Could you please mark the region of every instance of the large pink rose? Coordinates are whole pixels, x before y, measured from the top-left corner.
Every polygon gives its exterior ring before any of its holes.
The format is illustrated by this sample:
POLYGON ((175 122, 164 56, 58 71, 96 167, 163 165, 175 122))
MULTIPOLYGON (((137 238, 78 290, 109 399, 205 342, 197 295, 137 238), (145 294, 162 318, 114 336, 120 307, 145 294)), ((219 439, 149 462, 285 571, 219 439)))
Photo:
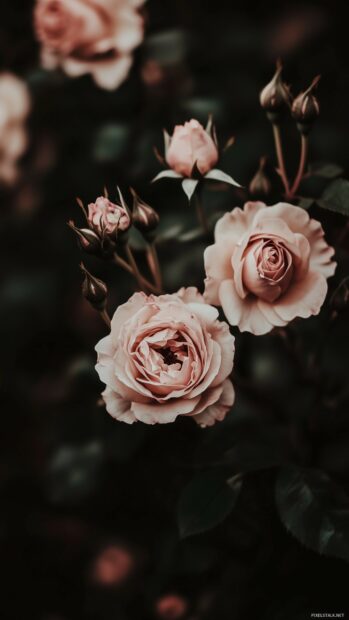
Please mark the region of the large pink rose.
POLYGON ((228 320, 233 325, 237 325, 241 331, 247 331, 260 335, 268 332, 275 326, 284 326, 296 317, 306 318, 319 312, 327 292, 327 278, 334 273, 336 265, 331 259, 335 251, 326 243, 321 223, 311 218, 305 210, 283 202, 270 207, 260 202, 247 202, 243 210, 236 208, 230 213, 226 213, 217 223, 215 231, 215 244, 205 249, 206 282, 205 299, 215 305, 221 305, 228 320))
POLYGON ((176 126, 168 148, 166 154, 166 160, 170 167, 176 172, 185 177, 190 177, 195 162, 202 176, 211 170, 218 160, 218 152, 217 147, 210 135, 197 120, 193 119, 183 125, 176 126))
POLYGON ((37 0, 34 17, 37 36, 42 44, 42 63, 45 68, 50 69, 60 66, 69 75, 74 77, 90 73, 98 85, 106 89, 114 89, 126 78, 132 63, 132 50, 141 43, 143 35, 143 20, 136 10, 146 0, 37 0))
POLYGON ((224 418, 234 401, 234 391, 229 376, 233 367, 234 341, 227 324, 217 320, 218 314, 216 309, 206 304, 196 288, 183 288, 177 294, 147 297, 144 293, 135 293, 128 302, 119 307, 113 316, 110 335, 101 340, 96 347, 98 355, 97 371, 106 388, 102 395, 108 412, 114 418, 130 424, 138 420, 148 424, 173 422, 179 415, 192 416, 200 426, 209 426, 224 418))
POLYGON ((123 206, 113 203, 105 197, 98 197, 95 203, 90 203, 88 206, 88 219, 91 227, 100 234, 104 232, 109 235, 113 235, 118 231, 124 231, 128 230, 131 224, 131 220, 127 211, 123 206))
POLYGON ((18 160, 23 154, 26 149, 28 140, 25 122, 29 112, 30 106, 30 99, 29 92, 25 83, 14 75, 9 73, 0 74, 0 181, 10 184, 16 180, 18 171, 17 164, 18 160))

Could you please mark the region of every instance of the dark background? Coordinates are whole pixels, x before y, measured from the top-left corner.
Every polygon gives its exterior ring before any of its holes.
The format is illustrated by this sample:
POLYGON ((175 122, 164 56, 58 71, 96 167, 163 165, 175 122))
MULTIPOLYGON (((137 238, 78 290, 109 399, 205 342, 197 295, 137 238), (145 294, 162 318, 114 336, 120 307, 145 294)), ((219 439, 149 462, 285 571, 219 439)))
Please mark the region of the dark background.
MULTIPOLYGON (((275 58, 281 56, 294 93, 307 86, 317 73, 322 75, 319 91, 322 114, 311 136, 311 156, 314 161, 334 161, 346 170, 349 103, 345 6, 337 2, 289 3, 181 0, 150 0, 145 4, 146 33, 128 80, 113 94, 98 89, 88 77, 75 80, 41 71, 31 21, 32 3, 14 0, 1 3, 0 70, 11 70, 26 79, 34 101, 29 121, 30 147, 22 162, 20 180, 13 189, 0 189, 1 454, 0 467, 1 619, 28 620, 125 620, 155 618, 155 603, 162 594, 175 592, 187 599, 189 619, 293 619, 310 618, 310 612, 347 612, 349 571, 344 560, 321 556, 303 546, 286 531, 276 512, 273 496, 274 464, 284 461, 315 466, 336 477, 345 488, 349 481, 349 422, 346 396, 339 398, 347 381, 348 310, 343 311, 323 343, 322 336, 327 332, 326 315, 297 323, 295 330, 301 361, 307 360, 320 345, 314 381, 305 378, 301 364, 275 335, 258 338, 242 335, 237 340, 238 401, 232 423, 204 432, 187 419, 162 427, 128 426, 114 422, 97 403, 101 388, 94 367, 94 344, 107 333, 101 319, 80 296, 80 253, 66 223, 71 218, 82 224, 75 197, 92 202, 107 185, 112 198, 118 183, 127 196, 130 184, 161 213, 161 231, 177 225, 190 231, 196 220, 179 185, 170 180, 151 186, 148 181, 161 169, 153 154, 153 146, 162 147, 162 127, 171 132, 174 124, 194 117, 204 122, 212 111, 220 140, 236 135, 235 145, 223 158, 219 166, 246 187, 254 173, 261 155, 268 155, 271 175, 274 163, 271 129, 259 104, 258 93, 273 74, 275 58), (218 460, 224 451, 228 472, 247 471, 247 480, 235 512, 213 531, 179 542, 175 510, 181 490, 194 473, 218 460), (100 552, 112 544, 128 549, 134 560, 132 575, 122 584, 108 587, 93 579, 93 567, 100 552)), ((158 245, 167 291, 193 284, 202 288, 204 240, 180 242, 174 239, 158 245)), ((87 258, 86 263, 111 288, 110 311, 135 291, 132 281, 112 266, 87 258)), ((208 213, 228 210, 248 197, 248 192, 213 186, 204 190, 203 199, 208 213)), ((335 244, 345 221, 341 217, 314 209, 314 215, 322 219, 329 242, 335 244)), ((291 122, 285 126, 289 170, 296 172, 299 138, 291 122)), ((337 257, 342 259, 332 290, 349 268, 345 244, 337 257)), ((274 174, 274 195, 282 195, 274 174)))

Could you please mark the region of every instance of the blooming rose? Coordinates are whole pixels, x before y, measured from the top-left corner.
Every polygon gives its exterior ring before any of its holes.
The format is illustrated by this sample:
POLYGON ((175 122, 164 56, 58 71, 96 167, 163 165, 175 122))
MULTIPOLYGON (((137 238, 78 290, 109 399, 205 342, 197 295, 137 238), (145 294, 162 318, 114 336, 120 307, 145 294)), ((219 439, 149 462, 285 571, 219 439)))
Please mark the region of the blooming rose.
POLYGON ((114 89, 126 78, 132 63, 132 50, 141 43, 143 35, 143 20, 136 10, 145 0, 37 0, 34 17, 37 36, 42 45, 42 63, 45 68, 52 69, 61 66, 68 75, 74 77, 90 73, 98 85, 106 89, 114 89))
POLYGON ((0 75, 0 181, 7 183, 13 183, 17 175, 17 162, 27 147, 27 133, 24 124, 30 108, 30 99, 28 90, 24 82, 12 74, 6 73, 0 75))
POLYGON ((215 143, 210 135, 197 120, 192 119, 184 124, 176 126, 168 148, 166 154, 166 158, 167 162, 172 169, 179 174, 186 177, 190 177, 195 162, 201 174, 204 175, 211 170, 218 160, 218 151, 215 143))
POLYGON ((111 333, 97 344, 98 361, 96 368, 101 380, 107 385, 102 395, 108 412, 114 418, 130 424, 138 420, 148 424, 173 422, 179 415, 193 416, 196 422, 202 426, 209 426, 224 418, 234 401, 234 389, 228 377, 233 367, 234 341, 227 324, 217 320, 218 314, 216 309, 206 304, 196 288, 190 287, 171 295, 147 296, 143 293, 135 293, 128 302, 122 305, 116 310, 111 323, 111 333))
POLYGON ((243 210, 236 208, 230 213, 226 213, 217 223, 215 231, 215 244, 205 249, 206 284, 205 299, 210 303, 221 305, 227 318, 232 325, 237 325, 241 331, 248 331, 258 335, 269 332, 274 326, 283 326, 296 317, 306 318, 319 312, 327 292, 327 278, 334 273, 336 265, 331 259, 334 253, 333 248, 329 247, 324 238, 324 232, 320 223, 310 218, 306 211, 290 204, 282 203, 269 207, 260 202, 247 202, 243 210))
POLYGON ((95 203, 90 203, 88 206, 88 219, 90 226, 100 233, 104 232, 109 235, 113 235, 118 231, 127 231, 131 224, 130 216, 124 206, 112 203, 109 199, 102 197, 98 197, 95 203))

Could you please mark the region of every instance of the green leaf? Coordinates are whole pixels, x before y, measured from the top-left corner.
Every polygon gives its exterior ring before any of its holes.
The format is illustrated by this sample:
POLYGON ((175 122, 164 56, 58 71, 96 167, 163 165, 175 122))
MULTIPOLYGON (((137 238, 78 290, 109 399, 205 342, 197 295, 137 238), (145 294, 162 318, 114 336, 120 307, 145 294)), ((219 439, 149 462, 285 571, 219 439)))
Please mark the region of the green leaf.
POLYGON ((343 170, 339 165, 332 163, 316 162, 311 164, 309 168, 309 173, 313 176, 317 176, 328 179, 333 179, 343 174, 343 170))
POLYGON ((178 506, 178 521, 180 533, 182 538, 209 530, 217 525, 227 517, 234 507, 240 491, 242 483, 241 477, 235 477, 227 480, 225 476, 216 472, 209 471, 198 475, 185 487, 180 498, 178 506))
POLYGON ((299 201, 298 206, 306 210, 307 210, 314 204, 315 200, 316 199, 305 197, 300 197, 299 201))
POLYGON ((276 482, 275 493, 277 508, 281 519, 286 528, 303 544, 316 552, 349 560, 349 499, 341 488, 334 483, 325 473, 319 470, 285 467, 280 472, 276 482))
POLYGON ((341 178, 334 181, 329 185, 326 188, 322 195, 321 199, 316 202, 320 207, 348 216, 349 214, 349 181, 341 178))

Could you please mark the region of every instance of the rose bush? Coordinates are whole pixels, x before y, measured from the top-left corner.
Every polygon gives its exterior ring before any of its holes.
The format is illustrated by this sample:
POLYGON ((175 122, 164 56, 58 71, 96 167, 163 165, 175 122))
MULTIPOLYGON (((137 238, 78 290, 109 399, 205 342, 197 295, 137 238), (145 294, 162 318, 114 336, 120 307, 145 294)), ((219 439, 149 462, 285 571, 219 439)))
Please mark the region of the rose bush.
POLYGON ((209 426, 224 418, 234 401, 234 390, 229 377, 233 366, 234 350, 234 339, 227 324, 217 320, 218 314, 217 310, 205 303, 203 297, 192 287, 171 295, 147 296, 143 293, 135 293, 128 302, 122 305, 116 310, 111 323, 111 333, 97 344, 98 361, 96 368, 102 382, 107 386, 102 395, 108 412, 114 418, 130 424, 138 420, 148 424, 173 422, 179 415, 192 416, 200 426, 209 426))
POLYGON ((215 243, 205 250, 206 279, 205 298, 210 304, 221 305, 229 322, 239 327, 241 331, 248 331, 258 335, 269 332, 274 326, 283 326, 296 317, 306 318, 319 312, 327 292, 327 278, 333 275, 336 265, 332 260, 334 250, 326 243, 321 223, 310 218, 306 210, 283 202, 270 207, 260 202, 247 202, 243 209, 237 208, 223 216, 217 223, 215 231, 215 243))
POLYGON ((143 21, 136 9, 144 3, 144 0, 37 0, 35 12, 35 25, 37 36, 42 45, 42 65, 49 70, 60 66, 69 76, 74 77, 90 73, 99 86, 106 89, 114 89, 126 78, 132 64, 132 51, 141 43, 143 35, 143 21))
POLYGON ((104 232, 109 235, 114 235, 118 230, 125 231, 131 226, 131 220, 126 208, 118 204, 113 203, 105 197, 98 197, 95 202, 88 205, 88 220, 91 227, 100 234, 104 232))
POLYGON ((14 182, 17 176, 17 164, 18 160, 23 154, 27 146, 28 139, 25 125, 25 121, 28 115, 30 107, 30 98, 28 90, 24 82, 12 74, 8 73, 4 73, 0 75, 0 181, 10 184, 14 182))
POLYGON ((185 177, 191 177, 194 164, 196 164, 201 174, 205 175, 208 171, 212 169, 218 160, 218 150, 216 145, 211 136, 197 120, 193 119, 183 125, 176 125, 166 153, 166 160, 172 170, 185 177))

